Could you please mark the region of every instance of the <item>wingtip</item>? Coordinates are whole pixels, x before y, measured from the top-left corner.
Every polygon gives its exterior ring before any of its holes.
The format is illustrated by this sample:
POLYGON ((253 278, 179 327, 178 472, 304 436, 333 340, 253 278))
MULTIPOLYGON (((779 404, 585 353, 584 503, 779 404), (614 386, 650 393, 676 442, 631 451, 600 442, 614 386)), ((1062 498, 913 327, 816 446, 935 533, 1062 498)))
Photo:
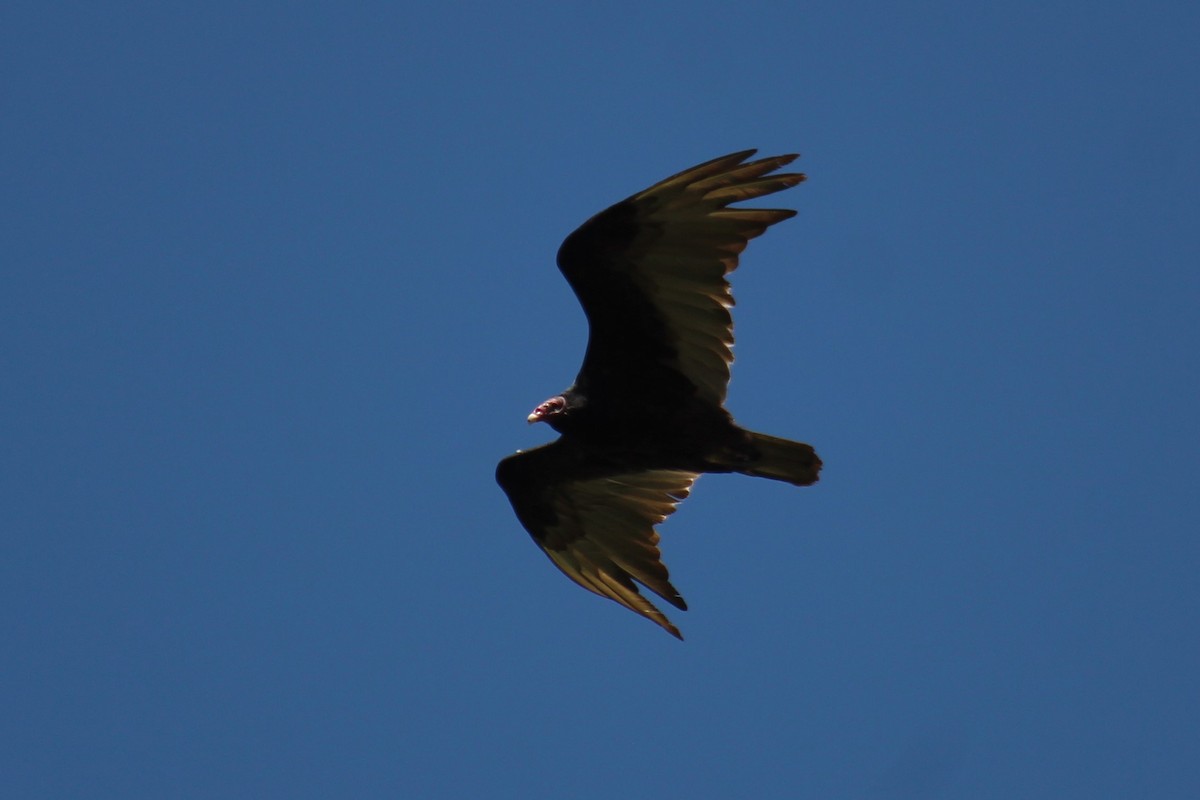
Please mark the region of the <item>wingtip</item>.
POLYGON ((667 632, 677 639, 683 642, 684 638, 679 629, 668 619, 664 616, 660 615, 657 617, 648 617, 654 622, 667 632))
MULTIPOLYGON (((800 158, 801 153, 785 153, 773 156, 765 156, 752 162, 747 163, 769 163, 773 165, 772 169, 776 169, 790 164, 800 158)), ((744 151, 744 157, 748 158, 758 153, 757 149, 744 151)))
POLYGON ((768 163, 772 164, 772 170, 788 165, 800 158, 801 153, 787 153, 771 156, 764 156, 755 160, 751 161, 759 152, 759 148, 751 148, 738 151, 714 159, 697 166, 706 166, 719 163, 731 162, 735 164, 768 163))

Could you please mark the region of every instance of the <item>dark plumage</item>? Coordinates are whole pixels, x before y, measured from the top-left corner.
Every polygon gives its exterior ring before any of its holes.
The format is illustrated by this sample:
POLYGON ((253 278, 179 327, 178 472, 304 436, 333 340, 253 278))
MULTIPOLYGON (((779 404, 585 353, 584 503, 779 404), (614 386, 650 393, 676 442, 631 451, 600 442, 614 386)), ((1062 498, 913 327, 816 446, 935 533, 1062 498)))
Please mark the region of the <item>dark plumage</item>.
POLYGON ((796 158, 794 154, 747 161, 756 151, 748 150, 706 162, 658 183, 591 218, 565 240, 558 254, 558 265, 580 301, 589 322, 589 339, 582 366, 572 387, 540 404, 528 417, 529 422, 545 421, 562 435, 555 442, 502 459, 495 474, 523 525, 556 565, 575 582, 650 619, 681 639, 678 629, 638 591, 638 582, 681 610, 687 607, 661 562, 655 525, 671 514, 702 472, 739 472, 804 486, 817 482, 821 461, 809 445, 746 431, 723 408, 732 360, 732 297, 727 280, 747 242, 795 211, 729 207, 731 203, 766 196, 803 182, 803 173, 773 173, 796 158))

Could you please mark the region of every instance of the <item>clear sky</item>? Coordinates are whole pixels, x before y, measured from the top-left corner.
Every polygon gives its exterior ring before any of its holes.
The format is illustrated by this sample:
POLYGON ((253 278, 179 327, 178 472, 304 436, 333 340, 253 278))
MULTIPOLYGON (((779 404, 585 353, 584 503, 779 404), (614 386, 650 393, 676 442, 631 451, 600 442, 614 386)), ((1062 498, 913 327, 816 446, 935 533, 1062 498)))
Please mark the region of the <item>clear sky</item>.
POLYGON ((1200 798, 1200 223, 1200 13, 1194 3, 442 3, 7 3, 0 17, 0 538, 0 781, 8 798, 1200 798), (681 168, 745 147, 799 153, 809 181, 774 201, 800 213, 752 244, 734 278, 738 343, 729 407, 745 426, 814 443, 827 464, 821 484, 805 489, 737 476, 706 476, 662 530, 665 558, 692 610, 674 614, 686 641, 574 586, 531 544, 492 478, 498 458, 553 436, 523 417, 574 378, 586 336, 585 320, 552 260, 562 238, 591 214, 681 168))

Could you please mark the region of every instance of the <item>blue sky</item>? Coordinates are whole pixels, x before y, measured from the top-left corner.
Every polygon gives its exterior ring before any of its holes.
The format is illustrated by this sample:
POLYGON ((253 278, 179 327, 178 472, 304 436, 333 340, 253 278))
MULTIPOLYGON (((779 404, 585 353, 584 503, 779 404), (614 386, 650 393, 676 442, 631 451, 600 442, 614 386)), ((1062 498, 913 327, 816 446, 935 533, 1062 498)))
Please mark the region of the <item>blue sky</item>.
POLYGON ((12 797, 1065 798, 1200 796, 1199 371, 1200 11, 1185 3, 520 4, 88 4, 8 3, 0 25, 3 263, 0 267, 1 776, 12 797), (583 316, 552 262, 559 241, 590 214, 686 166, 741 148, 800 153, 810 180, 779 200, 801 213, 753 243, 734 278, 738 347, 729 407, 745 426, 814 443, 827 464, 821 484, 807 490, 736 476, 706 476, 662 532, 666 562, 692 610, 674 615, 686 642, 570 584, 527 539, 491 476, 498 458, 551 437, 523 421, 531 407, 572 380, 587 336, 583 316))

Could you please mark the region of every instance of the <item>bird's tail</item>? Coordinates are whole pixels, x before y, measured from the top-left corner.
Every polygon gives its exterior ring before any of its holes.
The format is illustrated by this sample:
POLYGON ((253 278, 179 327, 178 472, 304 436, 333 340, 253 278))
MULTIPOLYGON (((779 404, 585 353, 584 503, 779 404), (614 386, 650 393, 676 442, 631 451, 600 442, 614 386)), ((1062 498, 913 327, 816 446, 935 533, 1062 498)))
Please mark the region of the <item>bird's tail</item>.
POLYGON ((743 474, 773 479, 790 483, 799 486, 811 485, 818 480, 822 462, 810 445, 754 432, 746 431, 753 447, 757 452, 757 456, 750 464, 738 467, 737 471, 743 474))

